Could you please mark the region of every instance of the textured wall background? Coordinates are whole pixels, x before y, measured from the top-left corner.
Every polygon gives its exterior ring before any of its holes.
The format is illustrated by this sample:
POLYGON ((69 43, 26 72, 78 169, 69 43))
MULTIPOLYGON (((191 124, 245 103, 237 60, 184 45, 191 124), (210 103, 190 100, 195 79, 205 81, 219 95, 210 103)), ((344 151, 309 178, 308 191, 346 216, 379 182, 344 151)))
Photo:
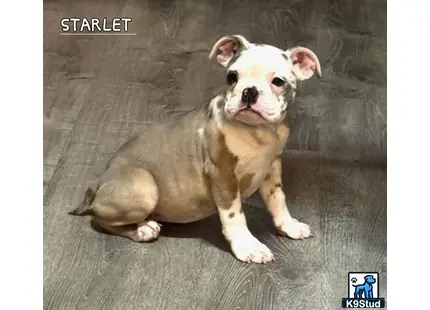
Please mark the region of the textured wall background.
POLYGON ((323 71, 323 80, 313 78, 301 84, 296 102, 288 109, 293 131, 288 144, 289 149, 315 151, 333 158, 386 162, 386 2, 381 0, 327 0, 207 1, 120 1, 105 1, 102 12, 97 1, 73 1, 49 2, 45 6, 44 110, 45 114, 45 127, 67 131, 76 125, 100 140, 109 139, 116 148, 135 131, 142 130, 145 122, 152 122, 173 112, 188 110, 209 98, 225 78, 223 69, 206 59, 210 49, 219 37, 233 33, 244 34, 250 41, 270 44, 284 48, 299 44, 311 48, 319 57, 323 71), (60 36, 60 17, 101 15, 106 17, 127 16, 133 18, 129 28, 138 35, 125 37, 80 37, 60 36), (111 126, 101 126, 107 119, 111 126))

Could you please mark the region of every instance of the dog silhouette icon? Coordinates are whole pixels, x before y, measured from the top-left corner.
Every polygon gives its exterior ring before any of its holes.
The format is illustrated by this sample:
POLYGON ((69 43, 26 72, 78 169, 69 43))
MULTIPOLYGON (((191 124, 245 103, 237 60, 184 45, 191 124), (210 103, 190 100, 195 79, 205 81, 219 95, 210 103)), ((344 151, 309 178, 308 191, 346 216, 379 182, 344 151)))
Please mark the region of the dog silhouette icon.
POLYGON ((360 299, 365 298, 365 299, 369 299, 373 298, 373 285, 376 281, 376 279, 371 275, 366 275, 364 278, 364 283, 356 285, 357 284, 351 284, 355 287, 354 298, 360 299))

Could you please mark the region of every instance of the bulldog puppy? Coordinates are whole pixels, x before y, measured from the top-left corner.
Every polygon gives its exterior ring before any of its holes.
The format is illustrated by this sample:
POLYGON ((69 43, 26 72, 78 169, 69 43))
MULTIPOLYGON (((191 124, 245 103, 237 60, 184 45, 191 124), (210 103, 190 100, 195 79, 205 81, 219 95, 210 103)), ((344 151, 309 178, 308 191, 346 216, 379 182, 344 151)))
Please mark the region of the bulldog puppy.
POLYGON ((302 239, 311 236, 309 225, 298 221, 290 215, 282 188, 280 155, 284 149, 289 133, 289 127, 286 119, 287 107, 295 96, 297 82, 311 78, 315 72, 321 77, 319 58, 310 50, 301 46, 283 50, 269 45, 253 44, 241 35, 231 35, 222 38, 215 44, 209 56, 227 69, 224 90, 216 95, 208 102, 188 113, 152 127, 122 145, 112 158, 95 186, 90 186, 86 191, 84 201, 69 214, 84 216, 89 214, 97 224, 109 233, 125 237, 137 242, 153 241, 159 236, 161 225, 157 222, 188 223, 206 218, 218 212, 222 226, 222 232, 237 259, 244 262, 266 263, 275 260, 272 252, 249 231, 240 200, 259 190, 279 234, 295 239, 302 239))

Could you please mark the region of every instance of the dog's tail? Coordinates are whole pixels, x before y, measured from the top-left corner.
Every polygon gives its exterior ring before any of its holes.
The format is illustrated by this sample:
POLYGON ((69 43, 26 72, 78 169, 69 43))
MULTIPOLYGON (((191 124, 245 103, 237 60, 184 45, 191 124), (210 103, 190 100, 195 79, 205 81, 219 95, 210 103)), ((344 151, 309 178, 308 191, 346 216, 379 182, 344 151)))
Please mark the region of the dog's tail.
POLYGON ((83 200, 78 207, 68 212, 68 214, 76 216, 83 216, 92 215, 93 213, 92 208, 92 204, 95 198, 97 190, 90 186, 89 186, 85 192, 85 196, 83 200))

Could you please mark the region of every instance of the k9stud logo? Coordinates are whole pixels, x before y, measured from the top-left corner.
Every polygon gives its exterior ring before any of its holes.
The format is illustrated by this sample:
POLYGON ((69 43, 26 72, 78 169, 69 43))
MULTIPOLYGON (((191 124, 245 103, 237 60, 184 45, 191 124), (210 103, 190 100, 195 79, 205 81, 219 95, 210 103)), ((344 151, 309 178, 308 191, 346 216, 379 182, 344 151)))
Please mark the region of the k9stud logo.
POLYGON ((349 272, 348 277, 348 298, 342 298, 342 308, 385 308, 385 299, 379 297, 379 272, 349 272))

